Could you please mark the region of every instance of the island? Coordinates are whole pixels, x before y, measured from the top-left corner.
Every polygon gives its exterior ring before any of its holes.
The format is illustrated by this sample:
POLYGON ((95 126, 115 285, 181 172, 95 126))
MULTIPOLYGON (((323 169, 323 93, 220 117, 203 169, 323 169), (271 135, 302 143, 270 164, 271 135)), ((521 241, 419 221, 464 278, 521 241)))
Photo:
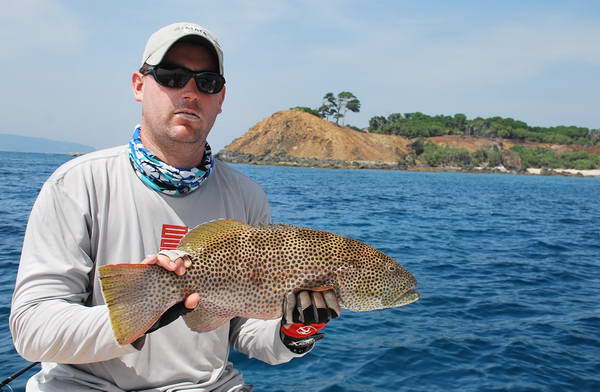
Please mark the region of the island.
POLYGON ((393 114, 387 118, 380 116, 372 118, 368 128, 362 129, 340 125, 320 117, 312 111, 298 108, 277 112, 256 124, 244 134, 225 147, 216 156, 225 162, 265 165, 285 165, 330 168, 387 169, 425 171, 456 171, 558 175, 600 176, 600 131, 576 127, 562 127, 550 128, 530 127, 525 123, 510 119, 495 118, 467 120, 464 115, 444 116, 428 116, 421 113, 393 114))

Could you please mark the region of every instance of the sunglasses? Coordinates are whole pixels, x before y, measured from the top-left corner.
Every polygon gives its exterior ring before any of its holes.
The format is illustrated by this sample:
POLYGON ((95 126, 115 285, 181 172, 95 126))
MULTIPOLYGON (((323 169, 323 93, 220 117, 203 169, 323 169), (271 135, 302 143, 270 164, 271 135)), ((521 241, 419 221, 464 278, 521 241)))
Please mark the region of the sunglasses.
POLYGON ((158 65, 145 68, 142 72, 144 75, 149 74, 153 76, 157 83, 163 86, 176 89, 183 88, 193 76, 196 86, 200 92, 208 94, 215 94, 220 92, 226 83, 224 77, 217 73, 208 71, 198 71, 196 72, 180 66, 164 66, 158 65))

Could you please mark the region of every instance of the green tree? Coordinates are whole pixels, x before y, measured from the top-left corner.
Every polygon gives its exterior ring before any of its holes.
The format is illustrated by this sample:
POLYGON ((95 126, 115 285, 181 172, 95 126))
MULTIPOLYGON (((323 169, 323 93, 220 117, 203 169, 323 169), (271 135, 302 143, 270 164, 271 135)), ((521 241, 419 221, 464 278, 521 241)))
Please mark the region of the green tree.
POLYGON ((399 122, 403 122, 401 121, 404 120, 404 115, 400 113, 393 113, 389 115, 387 120, 388 120, 389 123, 399 122))
POLYGON ((467 123, 467 119, 466 115, 461 113, 458 113, 454 115, 453 120, 453 126, 457 128, 464 132, 467 123))
POLYGON ((525 122, 509 118, 505 118, 497 116, 486 118, 479 117, 469 120, 465 114, 458 113, 453 116, 443 115, 430 116, 421 112, 403 113, 391 113, 384 122, 382 116, 373 117, 370 123, 370 131, 379 133, 404 136, 409 138, 438 136, 443 135, 462 135, 481 138, 501 138, 557 144, 580 144, 592 146, 600 144, 600 131, 581 127, 569 126, 544 127, 530 126, 525 122))
POLYGON ((348 110, 359 113, 361 104, 359 100, 350 92, 346 91, 342 91, 336 96, 330 92, 323 97, 323 104, 318 110, 322 117, 329 119, 330 117, 334 119, 338 126, 341 119, 342 121, 348 110))
POLYGON ((425 140, 422 138, 417 138, 414 142, 410 144, 411 149, 413 150, 416 156, 418 156, 425 152, 425 140))
POLYGON ((387 124, 387 119, 383 116, 375 116, 370 119, 369 124, 369 131, 372 132, 380 129, 383 125, 387 124))

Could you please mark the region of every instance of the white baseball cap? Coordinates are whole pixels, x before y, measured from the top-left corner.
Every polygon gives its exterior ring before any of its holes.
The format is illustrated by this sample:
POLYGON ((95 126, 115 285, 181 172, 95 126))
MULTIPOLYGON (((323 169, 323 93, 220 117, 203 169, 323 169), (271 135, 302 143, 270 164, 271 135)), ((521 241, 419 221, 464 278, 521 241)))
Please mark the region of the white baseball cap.
POLYGON ((153 65, 158 65, 162 60, 164 56, 174 43, 183 38, 194 37, 198 37, 207 43, 209 47, 213 48, 218 60, 219 70, 220 75, 224 75, 223 66, 223 52, 218 42, 210 32, 202 26, 192 23, 181 22, 169 25, 162 28, 157 31, 150 36, 146 44, 142 60, 142 67, 144 64, 153 65))

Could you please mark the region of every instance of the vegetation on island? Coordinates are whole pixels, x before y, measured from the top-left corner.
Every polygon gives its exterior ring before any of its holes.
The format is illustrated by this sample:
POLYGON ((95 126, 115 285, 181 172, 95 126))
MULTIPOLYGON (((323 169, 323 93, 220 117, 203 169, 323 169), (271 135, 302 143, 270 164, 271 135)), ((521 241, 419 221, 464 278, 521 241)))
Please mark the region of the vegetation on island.
MULTIPOLYGON (((498 138, 511 139, 523 142, 527 141, 554 144, 571 144, 594 145, 600 144, 600 129, 592 129, 574 126, 561 126, 549 127, 531 126, 522 121, 497 116, 486 118, 479 117, 469 120, 466 115, 461 113, 451 115, 435 115, 431 116, 420 112, 413 113, 394 113, 387 116, 374 116, 369 121, 368 132, 403 136, 411 139, 450 135, 459 135, 482 138, 498 138)), ((324 95, 322 105, 317 109, 304 106, 291 108, 304 111, 321 118, 334 120, 337 125, 345 116, 347 111, 359 112, 361 103, 351 92, 344 91, 335 96, 331 92, 324 95)), ((349 126, 353 129, 362 130, 357 127, 349 126)))
POLYGON ((400 164, 411 166, 418 160, 432 167, 463 167, 467 168, 482 167, 492 168, 503 165, 511 169, 520 169, 530 167, 552 169, 567 169, 588 170, 600 168, 600 156, 581 151, 558 154, 549 149, 537 147, 533 148, 521 146, 514 146, 508 150, 502 150, 498 147, 490 150, 479 150, 472 152, 466 149, 444 146, 418 138, 411 145, 411 151, 400 164))
POLYGON ((524 122, 508 118, 497 117, 468 119, 464 114, 429 116, 416 111, 416 113, 392 114, 388 117, 378 116, 371 118, 368 131, 375 133, 398 135, 414 139, 412 153, 405 157, 406 164, 417 159, 432 167, 448 166, 467 167, 482 167, 511 166, 507 161, 513 162, 511 169, 519 169, 531 167, 553 169, 568 169, 587 170, 600 168, 600 156, 582 151, 558 154, 548 148, 536 147, 515 146, 503 152, 499 147, 491 150, 480 150, 473 152, 464 149, 445 146, 426 141, 424 138, 448 135, 460 135, 479 138, 495 138, 512 139, 519 142, 538 142, 552 144, 567 144, 596 145, 600 144, 600 130, 592 130, 587 128, 571 126, 541 127, 530 126, 524 122))
POLYGON ((395 113, 388 116, 376 116, 371 118, 369 122, 369 132, 404 136, 408 138, 429 137, 449 135, 461 135, 473 137, 514 139, 520 141, 526 141, 556 144, 582 144, 589 145, 600 144, 600 130, 592 130, 583 127, 569 126, 544 127, 530 126, 525 122, 508 118, 497 117, 483 118, 479 117, 470 120, 463 114, 455 114, 454 116, 442 115, 429 116, 420 112, 413 113, 395 113))
POLYGON ((322 118, 321 115, 318 110, 309 107, 303 106, 298 106, 290 108, 290 110, 299 110, 308 113, 317 117, 322 118))
POLYGON ((559 168, 586 170, 596 169, 600 168, 600 156, 581 151, 577 152, 572 152, 561 154, 557 154, 550 150, 545 148, 529 148, 521 146, 515 146, 510 149, 519 155, 522 161, 523 167, 548 168, 554 169, 559 168))
POLYGON ((347 111, 349 110, 356 113, 360 111, 361 102, 350 92, 346 91, 342 91, 336 96, 330 92, 323 97, 323 103, 318 110, 321 115, 321 117, 326 119, 333 118, 338 126, 340 120, 344 118, 347 111))
MULTIPOLYGON (((292 108, 292 109, 304 111, 321 118, 329 120, 330 118, 335 121, 336 125, 340 125, 340 120, 343 120, 348 110, 355 113, 360 111, 361 104, 357 97, 353 93, 346 91, 342 91, 335 96, 334 94, 330 92, 326 93, 323 99, 322 105, 317 109, 301 106, 292 108)), ((350 128, 360 130, 360 128, 350 126, 350 128)))
MULTIPOLYGON (((574 126, 559 126, 549 127, 531 126, 522 121, 497 116, 493 117, 468 119, 466 115, 461 113, 450 115, 429 115, 419 112, 412 113, 394 113, 387 116, 375 116, 371 118, 367 130, 346 124, 346 128, 374 133, 402 136, 412 140, 411 151, 400 160, 400 165, 409 166, 423 164, 433 167, 461 167, 466 168, 503 166, 513 170, 520 170, 530 167, 552 169, 575 169, 579 170, 600 169, 600 155, 582 151, 558 153, 549 148, 517 145, 504 150, 501 143, 474 152, 466 149, 446 146, 427 139, 438 136, 456 135, 474 138, 498 139, 510 139, 517 143, 533 142, 560 145, 578 145, 593 146, 600 145, 600 130, 574 126)), ((336 96, 332 93, 327 93, 323 98, 323 103, 318 109, 307 107, 296 107, 291 109, 301 110, 318 117, 334 121, 338 125, 348 111, 356 112, 360 111, 360 102, 351 92, 343 91, 336 96)))

